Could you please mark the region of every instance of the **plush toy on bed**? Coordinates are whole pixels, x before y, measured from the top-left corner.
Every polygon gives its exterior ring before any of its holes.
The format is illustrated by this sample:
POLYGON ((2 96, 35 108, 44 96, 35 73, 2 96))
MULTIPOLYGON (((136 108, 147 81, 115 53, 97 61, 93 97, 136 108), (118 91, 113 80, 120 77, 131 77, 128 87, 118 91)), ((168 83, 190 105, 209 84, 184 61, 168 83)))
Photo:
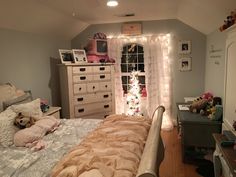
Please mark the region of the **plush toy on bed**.
POLYGON ((28 147, 33 149, 34 150, 39 150, 45 147, 45 145, 43 142, 42 138, 47 134, 56 130, 60 124, 60 120, 52 116, 49 116, 39 117, 38 120, 34 119, 30 117, 26 117, 21 115, 22 116, 17 116, 17 120, 21 126, 25 124, 25 126, 29 126, 31 127, 27 127, 16 132, 14 136, 14 142, 15 146, 20 147, 28 147))
POLYGON ((20 114, 19 112, 15 119, 14 124, 15 125, 19 128, 22 129, 30 127, 35 124, 35 123, 38 119, 34 117, 30 116, 23 115, 20 111, 20 114))

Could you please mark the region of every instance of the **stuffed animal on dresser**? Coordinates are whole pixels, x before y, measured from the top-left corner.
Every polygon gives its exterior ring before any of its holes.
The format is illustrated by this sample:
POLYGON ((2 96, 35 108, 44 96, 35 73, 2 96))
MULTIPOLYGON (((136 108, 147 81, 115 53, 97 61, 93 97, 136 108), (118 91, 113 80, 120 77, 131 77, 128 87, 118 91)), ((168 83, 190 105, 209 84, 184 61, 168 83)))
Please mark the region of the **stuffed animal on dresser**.
POLYGON ((35 124, 35 123, 37 120, 37 118, 30 116, 23 115, 20 111, 20 114, 19 112, 15 119, 14 124, 15 125, 19 128, 21 129, 28 128, 35 124))
POLYGON ((189 106, 190 112, 196 113, 200 113, 203 109, 204 111, 207 106, 208 100, 206 99, 202 99, 204 98, 200 97, 195 100, 193 102, 190 106, 190 108, 189 106))

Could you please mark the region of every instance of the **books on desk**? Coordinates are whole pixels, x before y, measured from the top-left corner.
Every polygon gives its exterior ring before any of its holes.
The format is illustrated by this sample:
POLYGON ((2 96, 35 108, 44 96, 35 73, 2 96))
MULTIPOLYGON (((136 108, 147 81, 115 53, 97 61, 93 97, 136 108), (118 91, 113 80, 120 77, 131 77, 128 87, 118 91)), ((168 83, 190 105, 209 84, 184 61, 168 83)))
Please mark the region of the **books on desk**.
POLYGON ((189 111, 189 106, 191 105, 182 104, 184 105, 178 105, 179 110, 184 111, 189 111))

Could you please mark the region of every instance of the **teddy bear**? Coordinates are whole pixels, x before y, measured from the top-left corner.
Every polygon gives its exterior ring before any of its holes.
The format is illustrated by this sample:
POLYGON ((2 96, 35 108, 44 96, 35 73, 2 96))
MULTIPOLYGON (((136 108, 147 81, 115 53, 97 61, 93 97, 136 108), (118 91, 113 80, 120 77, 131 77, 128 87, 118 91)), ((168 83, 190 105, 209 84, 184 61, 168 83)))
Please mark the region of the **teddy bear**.
POLYGON ((193 101, 189 108, 190 112, 196 113, 200 113, 202 111, 200 110, 205 110, 205 109, 207 105, 208 101, 207 99, 203 99, 202 97, 198 97, 197 99, 193 101))
POLYGON ((28 128, 33 125, 35 124, 35 123, 38 119, 35 117, 23 115, 21 112, 19 112, 15 119, 14 124, 15 125, 19 128, 21 129, 28 128))

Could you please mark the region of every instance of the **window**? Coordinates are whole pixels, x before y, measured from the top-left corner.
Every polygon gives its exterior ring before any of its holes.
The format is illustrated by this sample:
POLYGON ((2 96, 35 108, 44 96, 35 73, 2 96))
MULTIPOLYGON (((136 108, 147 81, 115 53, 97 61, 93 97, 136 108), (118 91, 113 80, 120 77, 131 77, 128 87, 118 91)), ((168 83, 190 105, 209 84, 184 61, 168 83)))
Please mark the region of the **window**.
MULTIPOLYGON (((140 71, 139 80, 140 91, 142 94, 142 90, 145 90, 145 80, 144 61, 144 53, 143 46, 136 43, 131 43, 133 44, 127 44, 123 46, 122 56, 121 61, 121 67, 122 83, 124 94, 127 94, 128 90, 129 90, 130 74, 133 70, 138 71, 140 71)), ((141 95, 144 96, 145 94, 141 95)))

